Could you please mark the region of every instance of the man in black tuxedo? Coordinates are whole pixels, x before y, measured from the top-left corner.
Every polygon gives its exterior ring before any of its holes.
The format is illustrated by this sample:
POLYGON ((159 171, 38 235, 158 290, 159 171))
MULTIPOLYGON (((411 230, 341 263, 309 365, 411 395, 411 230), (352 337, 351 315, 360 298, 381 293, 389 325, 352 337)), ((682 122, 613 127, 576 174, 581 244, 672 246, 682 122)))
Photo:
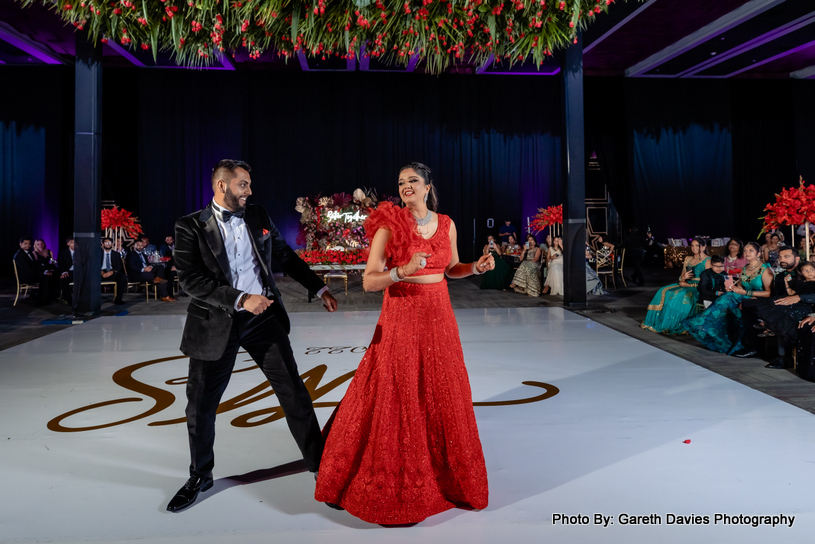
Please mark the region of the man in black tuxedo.
POLYGON ((144 249, 144 243, 141 239, 134 242, 133 250, 128 252, 126 256, 127 274, 130 281, 139 282, 154 282, 158 291, 158 295, 161 300, 167 302, 174 302, 176 299, 168 295, 167 286, 167 280, 165 276, 166 271, 164 265, 160 264, 151 265, 148 261, 144 249))
POLYGON ((74 266, 73 262, 74 254, 74 238, 66 238, 66 247, 59 252, 57 260, 61 291, 65 301, 71 302, 72 297, 72 289, 70 284, 74 281, 74 266))
POLYGON ((125 271, 125 267, 123 261, 119 252, 113 249, 113 239, 106 237, 102 239, 102 266, 101 273, 102 281, 113 281, 117 284, 114 304, 120 305, 125 304, 123 300, 123 294, 126 292, 128 279, 125 271))
POLYGON ((290 323, 272 274, 271 259, 275 260, 289 276, 322 298, 328 312, 336 311, 337 303, 321 279, 289 247, 262 207, 245 204, 251 193, 250 166, 241 161, 223 160, 213 169, 212 180, 214 199, 206 208, 176 221, 174 256, 182 289, 192 297, 181 342, 181 351, 190 357, 186 413, 191 455, 190 478, 166 507, 170 511, 178 511, 192 504, 200 492, 209 489, 213 483, 215 420, 216 411, 233 369, 237 352, 242 347, 258 365, 270 382, 284 412, 290 430, 303 455, 308 470, 317 473, 324 443, 309 393, 300 377, 289 341, 290 323))
POLYGON ((19 243, 20 248, 15 254, 13 258, 15 262, 20 283, 35 284, 40 284, 36 297, 37 304, 44 304, 49 302, 53 299, 56 282, 56 277, 53 273, 53 271, 46 268, 39 263, 31 248, 32 246, 30 237, 25 236, 20 238, 19 243))
MULTIPOLYGON (((786 305, 802 301, 810 303, 815 302, 815 295, 797 295, 789 296, 788 289, 795 291, 799 275, 800 257, 797 249, 789 246, 779 246, 779 264, 783 271, 775 275, 772 285, 772 297, 754 298, 743 300, 741 305, 742 311, 742 323, 744 328, 743 349, 732 355, 744 358, 756 355, 757 338, 759 331, 755 326, 763 317, 765 311, 774 305, 779 304, 786 305)), ((778 336, 778 355, 773 361, 766 365, 767 368, 780 369, 786 368, 791 362, 792 352, 795 348, 778 336)))

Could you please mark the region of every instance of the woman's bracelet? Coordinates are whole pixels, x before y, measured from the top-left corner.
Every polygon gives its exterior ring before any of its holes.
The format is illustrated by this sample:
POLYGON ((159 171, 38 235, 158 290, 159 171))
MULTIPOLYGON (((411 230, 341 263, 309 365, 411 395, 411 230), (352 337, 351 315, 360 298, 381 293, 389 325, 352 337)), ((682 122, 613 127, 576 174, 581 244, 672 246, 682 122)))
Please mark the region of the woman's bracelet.
POLYGON ((753 295, 753 290, 751 289, 747 289, 746 292, 746 296, 748 297, 752 297, 753 295))
POLYGON ((478 272, 477 267, 477 262, 473 262, 471 267, 473 275, 480 275, 484 273, 485 272, 478 272))
POLYGON ((404 279, 399 277, 398 272, 398 267, 396 267, 390 270, 390 277, 393 282, 400 282, 404 279))

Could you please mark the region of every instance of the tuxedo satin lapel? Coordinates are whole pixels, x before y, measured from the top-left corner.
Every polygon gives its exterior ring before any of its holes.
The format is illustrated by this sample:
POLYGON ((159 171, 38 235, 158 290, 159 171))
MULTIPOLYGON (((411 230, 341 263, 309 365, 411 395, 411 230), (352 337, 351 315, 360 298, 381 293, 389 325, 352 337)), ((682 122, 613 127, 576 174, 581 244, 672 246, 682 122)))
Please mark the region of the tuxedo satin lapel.
POLYGON ((213 253, 227 281, 231 284, 232 282, 228 258, 226 254, 222 236, 217 223, 217 219, 208 206, 201 215, 200 219, 204 224, 204 233, 206 241, 210 249, 213 253))
POLYGON ((270 260, 263 250, 264 245, 261 241, 263 234, 263 226, 261 217, 258 214, 247 211, 244 220, 251 235, 250 238, 253 248, 260 264, 267 277, 272 276, 267 263, 270 260))

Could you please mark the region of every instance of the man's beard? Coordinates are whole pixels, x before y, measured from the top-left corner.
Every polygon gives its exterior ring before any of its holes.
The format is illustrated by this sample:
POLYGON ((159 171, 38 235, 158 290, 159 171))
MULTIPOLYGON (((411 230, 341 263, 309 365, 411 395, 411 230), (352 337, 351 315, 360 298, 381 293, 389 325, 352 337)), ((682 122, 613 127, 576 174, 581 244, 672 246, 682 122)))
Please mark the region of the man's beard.
POLYGON ((796 264, 795 262, 789 263, 780 262, 780 265, 782 269, 787 270, 791 270, 795 269, 797 265, 796 264))
POLYGON ((225 204, 233 210, 231 211, 240 212, 245 211, 245 206, 241 206, 239 198, 233 193, 229 187, 227 187, 225 192, 224 199, 225 204))

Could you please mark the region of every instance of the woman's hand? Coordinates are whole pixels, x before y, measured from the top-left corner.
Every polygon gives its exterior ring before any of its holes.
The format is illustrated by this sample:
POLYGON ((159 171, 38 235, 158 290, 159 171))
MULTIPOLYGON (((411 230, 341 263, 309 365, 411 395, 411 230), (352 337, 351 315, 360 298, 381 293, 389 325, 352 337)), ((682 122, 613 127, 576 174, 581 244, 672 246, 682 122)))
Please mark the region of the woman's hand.
POLYGON ((495 263, 494 259, 492 255, 487 255, 481 257, 476 264, 476 269, 478 272, 478 274, 482 274, 487 271, 495 269, 495 263))
POLYGON ((685 270, 680 277, 681 281, 686 281, 695 277, 692 270, 685 270))
MULTIPOLYGON (((414 274, 418 271, 426 267, 426 259, 432 255, 424 252, 415 252, 411 259, 407 264, 400 267, 402 273, 404 277, 412 276, 414 274)), ((486 256, 482 256, 481 259, 487 258, 486 256)))

